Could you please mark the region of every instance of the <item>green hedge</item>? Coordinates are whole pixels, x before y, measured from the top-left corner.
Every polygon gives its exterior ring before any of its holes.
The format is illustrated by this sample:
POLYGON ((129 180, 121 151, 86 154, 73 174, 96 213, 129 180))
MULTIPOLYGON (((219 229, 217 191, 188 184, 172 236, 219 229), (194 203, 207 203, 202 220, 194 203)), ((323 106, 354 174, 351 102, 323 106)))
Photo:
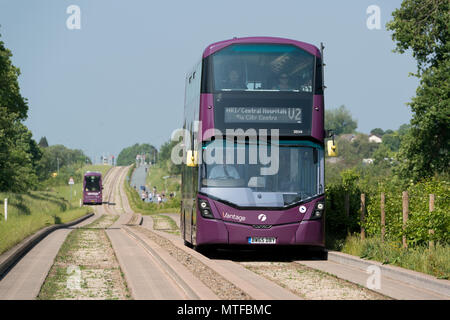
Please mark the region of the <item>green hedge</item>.
POLYGON ((367 207, 367 216, 365 226, 366 231, 369 236, 381 235, 381 217, 380 202, 381 192, 385 192, 386 239, 400 241, 404 234, 407 238, 408 245, 426 244, 429 240, 437 241, 443 244, 448 244, 450 239, 450 183, 446 181, 437 178, 433 178, 416 184, 412 184, 405 188, 392 183, 387 183, 379 184, 374 193, 371 194, 371 200, 367 207), (405 230, 403 230, 402 195, 402 191, 407 191, 409 200, 409 212, 408 219, 405 230), (429 194, 435 194, 435 207, 433 212, 429 212, 429 194), (430 234, 428 230, 434 230, 434 234, 430 234))
POLYGON ((402 241, 402 235, 406 235, 408 246, 425 245, 431 240, 445 245, 449 243, 450 237, 450 183, 443 178, 434 178, 414 184, 412 183, 406 187, 396 180, 392 179, 369 183, 360 177, 355 170, 344 170, 341 174, 341 181, 327 185, 326 191, 326 231, 329 246, 335 249, 340 249, 348 233, 360 232, 360 197, 363 192, 366 196, 366 214, 364 226, 368 237, 381 237, 381 217, 380 202, 381 192, 385 192, 385 240, 390 241, 402 241), (403 227, 402 200, 402 191, 407 191, 409 198, 409 212, 408 221, 404 230, 403 227), (350 199, 350 214, 348 218, 345 213, 345 196, 348 192, 350 199), (429 194, 435 194, 435 208, 433 212, 429 212, 429 194), (434 234, 430 234, 428 230, 434 230, 434 234))

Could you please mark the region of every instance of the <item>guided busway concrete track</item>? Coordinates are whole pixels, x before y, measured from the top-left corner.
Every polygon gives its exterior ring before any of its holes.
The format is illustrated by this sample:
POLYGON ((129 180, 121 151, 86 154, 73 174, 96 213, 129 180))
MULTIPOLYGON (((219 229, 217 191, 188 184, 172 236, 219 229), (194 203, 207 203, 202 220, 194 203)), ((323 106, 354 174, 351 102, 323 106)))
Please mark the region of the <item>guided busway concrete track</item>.
MULTIPOLYGON (((26 300, 35 299, 39 293, 41 287, 45 280, 48 273, 61 246, 70 232, 75 228, 79 228, 91 223, 99 217, 98 213, 80 223, 69 228, 58 229, 48 235, 37 244, 18 261, 0 281, 0 300, 26 300)), ((114 179, 114 170, 110 169, 104 179, 105 190, 111 188, 112 177, 114 179)))
POLYGON ((107 233, 126 280, 129 289, 134 299, 147 299, 174 300, 208 298, 211 299, 215 297, 208 290, 202 287, 199 292, 198 288, 191 289, 184 279, 188 275, 184 274, 178 270, 174 272, 172 268, 163 260, 156 255, 152 245, 142 241, 128 232, 124 232, 126 225, 132 219, 134 214, 130 209, 123 185, 129 167, 121 168, 121 173, 112 195, 114 205, 106 205, 101 208, 105 214, 119 215, 117 221, 107 229, 107 233))

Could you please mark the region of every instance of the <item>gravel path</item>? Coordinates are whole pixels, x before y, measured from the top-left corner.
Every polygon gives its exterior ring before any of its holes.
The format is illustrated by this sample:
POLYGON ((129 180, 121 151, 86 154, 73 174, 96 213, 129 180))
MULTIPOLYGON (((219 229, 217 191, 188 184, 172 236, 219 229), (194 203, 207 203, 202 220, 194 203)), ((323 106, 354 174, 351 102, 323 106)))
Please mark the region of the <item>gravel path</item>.
POLYGON ((113 250, 104 230, 116 220, 118 216, 104 215, 102 218, 85 228, 79 229, 71 233, 62 247, 42 288, 38 299, 71 299, 76 300, 103 299, 129 299, 130 295, 123 278, 113 250))
POLYGON ((241 262, 241 264, 250 270, 259 274, 273 281, 297 294, 305 299, 314 300, 381 300, 386 299, 386 297, 365 288, 338 278, 334 276, 294 263, 284 262, 241 262))
MULTIPOLYGON (((40 291, 38 299, 71 299, 76 300, 103 299, 130 299, 131 297, 114 251, 108 238, 105 230, 109 227, 118 219, 119 215, 109 213, 103 209, 109 205, 104 205, 95 209, 101 217, 85 227, 74 230, 68 237, 60 249, 53 265, 40 291)), ((109 196, 115 187, 117 175, 123 172, 118 168, 113 168, 105 184, 105 194, 109 196)), ((108 204, 114 199, 110 198, 108 204)))

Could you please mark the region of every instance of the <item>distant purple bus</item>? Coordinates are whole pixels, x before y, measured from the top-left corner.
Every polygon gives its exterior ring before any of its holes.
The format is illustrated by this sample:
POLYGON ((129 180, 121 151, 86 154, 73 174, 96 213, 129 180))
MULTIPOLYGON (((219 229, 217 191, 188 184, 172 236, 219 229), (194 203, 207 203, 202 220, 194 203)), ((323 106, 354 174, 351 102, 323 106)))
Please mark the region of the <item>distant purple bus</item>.
POLYGON ((103 190, 102 181, 102 176, 100 172, 93 172, 89 171, 84 174, 83 183, 83 204, 102 204, 102 188, 103 190))
POLYGON ((248 38, 236 38, 211 44, 204 51, 201 59, 187 75, 185 84, 184 135, 184 154, 187 158, 182 170, 181 234, 186 244, 197 248, 220 245, 264 246, 269 245, 301 245, 323 249, 325 244, 324 221, 325 202, 324 169, 324 96, 322 51, 313 45, 293 40, 268 37, 252 37, 248 38), (270 163, 266 159, 269 154, 274 162, 270 163), (265 151, 266 158, 259 161, 265 151))

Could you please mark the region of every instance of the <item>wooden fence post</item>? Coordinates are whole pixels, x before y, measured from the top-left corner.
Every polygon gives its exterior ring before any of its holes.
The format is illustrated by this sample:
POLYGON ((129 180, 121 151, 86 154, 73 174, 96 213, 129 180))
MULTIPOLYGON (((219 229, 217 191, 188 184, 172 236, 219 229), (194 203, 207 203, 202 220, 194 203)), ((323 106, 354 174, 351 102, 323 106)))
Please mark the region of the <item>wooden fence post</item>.
POLYGON ((366 205, 365 198, 365 194, 361 194, 361 240, 364 240, 365 238, 365 229, 363 225, 365 221, 365 215, 366 205))
MULTIPOLYGON (((350 203, 350 195, 348 190, 345 194, 345 199, 344 204, 345 208, 345 212, 347 220, 348 221, 349 221, 350 203)), ((351 233, 350 232, 350 229, 348 223, 347 225, 347 234, 351 233)))
POLYGON ((380 206, 381 216, 381 241, 384 242, 385 236, 385 195, 383 191, 381 194, 380 206))
MULTIPOLYGON (((403 217, 403 230, 405 233, 409 212, 409 202, 408 193, 407 191, 403 191, 402 195, 402 199, 403 217)), ((406 234, 404 234, 402 238, 403 248, 407 249, 407 243, 406 234)))
MULTIPOLYGON (((430 194, 429 197, 429 211, 430 213, 434 211, 435 196, 434 194, 430 194)), ((434 248, 434 242, 435 241, 431 240, 429 242, 429 247, 430 249, 434 248)), ((433 234, 434 236, 434 231, 435 230, 431 229, 429 231, 430 239, 433 234)))

